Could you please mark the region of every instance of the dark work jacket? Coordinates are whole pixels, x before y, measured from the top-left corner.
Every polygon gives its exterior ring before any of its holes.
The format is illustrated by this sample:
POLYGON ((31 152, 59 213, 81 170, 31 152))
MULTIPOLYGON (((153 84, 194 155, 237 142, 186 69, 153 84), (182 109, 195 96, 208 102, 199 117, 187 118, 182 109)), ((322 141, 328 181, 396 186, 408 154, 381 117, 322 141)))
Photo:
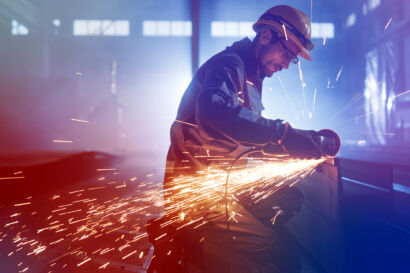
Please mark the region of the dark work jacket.
POLYGON ((171 144, 168 152, 165 176, 165 183, 180 174, 193 174, 208 167, 211 163, 220 162, 234 158, 250 146, 262 145, 276 142, 283 136, 285 127, 281 120, 272 120, 261 117, 261 111, 263 107, 261 101, 261 94, 263 78, 259 77, 257 61, 254 55, 252 43, 247 37, 215 55, 199 68, 184 94, 180 103, 176 120, 171 127, 171 144))

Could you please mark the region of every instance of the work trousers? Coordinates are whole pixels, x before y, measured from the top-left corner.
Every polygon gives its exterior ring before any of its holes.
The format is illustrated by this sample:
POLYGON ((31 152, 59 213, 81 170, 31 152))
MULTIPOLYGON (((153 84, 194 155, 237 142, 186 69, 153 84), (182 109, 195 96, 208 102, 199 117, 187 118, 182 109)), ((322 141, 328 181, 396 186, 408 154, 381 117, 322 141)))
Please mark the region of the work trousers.
MULTIPOLYGON (((219 206, 205 217, 208 224, 197 230, 193 231, 192 239, 198 236, 201 237, 203 264, 206 273, 227 273, 231 272, 240 273, 256 273, 291 272, 297 272, 298 268, 292 268, 292 263, 298 264, 298 261, 289 261, 291 253, 285 253, 289 252, 288 245, 281 237, 278 231, 277 225, 282 225, 294 215, 300 209, 303 202, 303 195, 299 190, 293 187, 284 186, 269 197, 255 203, 245 198, 236 202, 230 203, 229 210, 229 216, 234 210, 235 214, 229 221, 229 233, 228 231, 224 204, 219 206), (275 223, 276 227, 272 225, 273 218, 282 210, 282 218, 280 223, 275 223)), ((196 270, 194 265, 188 262, 188 273, 201 272, 196 270)))

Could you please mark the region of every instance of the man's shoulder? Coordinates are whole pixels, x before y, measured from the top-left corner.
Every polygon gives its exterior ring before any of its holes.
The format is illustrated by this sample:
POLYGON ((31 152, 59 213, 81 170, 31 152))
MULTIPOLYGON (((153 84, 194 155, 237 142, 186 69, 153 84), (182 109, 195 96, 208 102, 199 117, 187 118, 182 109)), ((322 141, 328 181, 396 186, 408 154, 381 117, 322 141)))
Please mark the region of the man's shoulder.
POLYGON ((227 66, 244 67, 244 63, 239 54, 233 52, 229 52, 225 50, 213 56, 209 61, 214 64, 227 66))
POLYGON ((206 75, 211 75, 208 73, 219 73, 223 71, 236 71, 237 74, 242 74, 244 70, 244 63, 238 54, 235 53, 222 51, 213 56, 200 67, 199 72, 200 79, 206 75))

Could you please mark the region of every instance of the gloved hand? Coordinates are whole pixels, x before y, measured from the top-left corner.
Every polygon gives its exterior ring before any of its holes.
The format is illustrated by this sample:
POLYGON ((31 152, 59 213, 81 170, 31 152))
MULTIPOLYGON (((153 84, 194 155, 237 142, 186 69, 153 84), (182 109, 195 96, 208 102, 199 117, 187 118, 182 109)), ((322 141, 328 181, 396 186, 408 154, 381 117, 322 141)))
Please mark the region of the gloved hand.
POLYGON ((282 142, 282 143, 290 156, 298 158, 307 158, 305 159, 319 158, 324 154, 321 143, 321 136, 316 131, 310 130, 301 130, 292 128, 289 124, 288 130, 282 142))

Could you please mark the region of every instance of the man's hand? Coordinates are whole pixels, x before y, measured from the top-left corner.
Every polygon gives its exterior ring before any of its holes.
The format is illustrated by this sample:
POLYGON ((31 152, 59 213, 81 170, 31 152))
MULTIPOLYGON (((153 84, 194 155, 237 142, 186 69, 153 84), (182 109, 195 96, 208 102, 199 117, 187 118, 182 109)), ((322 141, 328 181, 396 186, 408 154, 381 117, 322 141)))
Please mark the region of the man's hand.
POLYGON ((320 158, 324 154, 322 148, 320 144, 320 136, 317 131, 309 130, 305 130, 295 129, 289 126, 288 131, 282 142, 282 143, 286 149, 290 156, 300 158, 312 159, 313 158, 320 158))

